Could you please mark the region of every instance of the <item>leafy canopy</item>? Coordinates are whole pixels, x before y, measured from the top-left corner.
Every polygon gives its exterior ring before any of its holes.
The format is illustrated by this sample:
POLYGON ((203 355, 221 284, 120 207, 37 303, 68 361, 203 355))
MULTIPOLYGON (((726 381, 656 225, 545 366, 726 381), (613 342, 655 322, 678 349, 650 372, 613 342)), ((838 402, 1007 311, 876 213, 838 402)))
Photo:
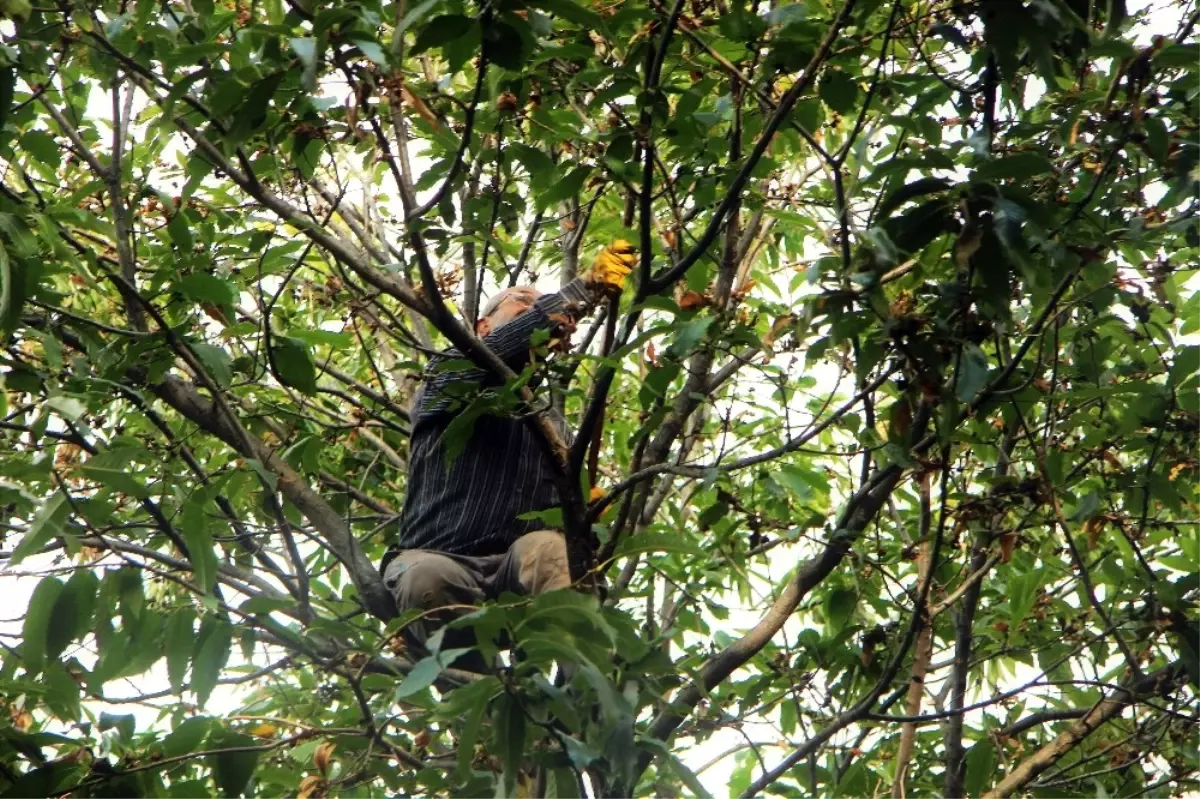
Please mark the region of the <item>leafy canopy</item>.
POLYGON ((1196 4, 1175 0, 1149 10, 1077 0, 810 0, 769 4, 739 0, 133 0, 60 3, 0 2, 0 377, 0 483, 5 591, 19 607, 0 635, 0 793, 6 796, 665 795, 901 795, 1172 796, 1196 786, 1198 384, 1197 77, 1196 4), (555 459, 564 501, 545 521, 566 530, 581 591, 495 602, 455 623, 473 628, 487 656, 505 639, 521 652, 494 676, 456 671, 456 649, 411 661, 375 565, 393 536, 406 487, 410 398, 429 354, 451 345, 498 384, 447 432, 447 447, 461 446, 479 413, 525 413, 555 459), (542 375, 510 373, 468 333, 484 298, 503 286, 532 282, 549 289, 583 272, 599 246, 619 236, 638 242, 642 259, 621 300, 584 324, 542 375), (574 436, 558 439, 544 412, 552 402, 566 414, 574 436))

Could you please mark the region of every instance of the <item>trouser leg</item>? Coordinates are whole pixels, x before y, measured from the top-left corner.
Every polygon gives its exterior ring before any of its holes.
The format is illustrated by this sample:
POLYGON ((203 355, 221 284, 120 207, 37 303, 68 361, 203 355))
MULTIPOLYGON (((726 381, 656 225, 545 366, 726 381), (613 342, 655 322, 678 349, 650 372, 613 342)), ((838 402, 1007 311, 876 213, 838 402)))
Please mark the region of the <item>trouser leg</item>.
MULTIPOLYGON (((501 560, 492 582, 492 595, 498 595, 506 591, 522 595, 535 595, 571 587, 568 556, 565 538, 561 532, 554 530, 544 530, 526 534, 516 541, 501 560)), ((561 674, 559 680, 569 682, 574 673, 574 664, 560 662, 561 674)), ((519 659, 522 655, 515 649, 513 655, 519 659)))
POLYGON ((504 555, 492 580, 492 593, 495 597, 506 591, 523 595, 535 595, 569 587, 571 583, 565 538, 561 532, 553 530, 544 530, 529 533, 519 538, 504 555))
MULTIPOLYGON (((442 625, 467 612, 484 600, 483 575, 464 562, 440 553, 420 550, 408 550, 397 555, 388 566, 384 575, 385 585, 395 598, 398 610, 402 613, 415 609, 433 611, 406 626, 404 634, 407 643, 421 655, 428 651, 426 645, 429 636, 442 625)), ((473 631, 467 630, 447 630, 443 638, 443 649, 473 647, 475 643, 473 631)), ((486 671, 481 655, 476 652, 465 655, 455 663, 455 667, 479 671, 486 671)))

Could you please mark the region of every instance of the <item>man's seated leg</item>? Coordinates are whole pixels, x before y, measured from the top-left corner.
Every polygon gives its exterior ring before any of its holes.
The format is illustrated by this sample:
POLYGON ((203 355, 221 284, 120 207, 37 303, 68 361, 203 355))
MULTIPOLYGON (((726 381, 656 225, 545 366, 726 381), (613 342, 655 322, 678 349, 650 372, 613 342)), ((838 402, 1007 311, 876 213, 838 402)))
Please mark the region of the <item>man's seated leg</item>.
POLYGON ((519 594, 534 595, 569 587, 571 583, 567 550, 565 538, 561 532, 554 530, 543 530, 529 533, 519 538, 504 555, 492 581, 492 595, 496 596, 506 591, 519 594))
MULTIPOLYGON (((492 596, 498 595, 506 591, 519 594, 534 595, 571 587, 568 555, 565 538, 561 532, 556 530, 543 530, 529 533, 519 538, 510 548, 503 558, 492 582, 492 596)), ((559 685, 569 682, 575 671, 574 664, 562 662, 556 680, 559 685)))
MULTIPOLYGON (((428 651, 426 645, 429 636, 442 625, 468 612, 470 606, 477 606, 484 600, 483 575, 468 564, 439 552, 420 550, 408 550, 400 553, 389 563, 384 574, 385 585, 394 597, 400 614, 415 609, 434 611, 406 626, 404 633, 406 642, 415 649, 413 657, 423 657, 428 651)), ((470 629, 446 631, 441 648, 448 649, 475 646, 475 637, 470 629)), ((479 672, 487 671, 482 658, 477 652, 464 655, 453 666, 479 672)))

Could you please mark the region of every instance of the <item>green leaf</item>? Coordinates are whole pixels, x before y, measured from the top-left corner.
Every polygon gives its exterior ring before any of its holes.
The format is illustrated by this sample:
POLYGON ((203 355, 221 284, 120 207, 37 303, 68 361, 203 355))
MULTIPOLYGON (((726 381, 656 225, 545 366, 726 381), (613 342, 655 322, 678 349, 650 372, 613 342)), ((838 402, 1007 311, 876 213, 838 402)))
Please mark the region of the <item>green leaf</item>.
POLYGON ((678 325, 669 347, 670 352, 678 357, 689 355, 703 339, 714 320, 713 316, 697 316, 678 325))
POLYGON ((190 225, 185 214, 180 210, 171 215, 166 227, 171 240, 178 249, 186 253, 191 253, 195 245, 190 225))
POLYGON ((963 350, 956 381, 955 394, 959 401, 965 403, 971 402, 987 383, 989 370, 989 364, 987 356, 976 344, 966 344, 963 350))
POLYGON ((1017 626, 1030 612, 1036 600, 1036 594, 1040 578, 1040 571, 1035 571, 1011 576, 1008 584, 1009 614, 1009 628, 1015 630, 1017 626))
MULTIPOLYGON (((526 39, 513 23, 500 21, 485 27, 483 33, 483 53, 489 61, 505 69, 518 70, 524 65, 526 54, 526 39)), ((527 31, 528 25, 521 21, 520 23, 527 31)))
MULTIPOLYGON (((223 797, 236 797, 242 795, 252 778, 260 755, 259 751, 223 751, 206 757, 205 762, 211 768, 214 780, 223 797)), ((224 750, 256 746, 263 743, 250 735, 223 730, 218 730, 209 735, 208 747, 224 750)))
POLYGON ((191 797, 206 795, 211 789, 208 778, 199 779, 172 781, 170 787, 170 792, 169 796, 175 799, 191 799, 191 797))
POLYGON ((1179 347, 1175 354, 1168 377, 1169 384, 1176 387, 1180 387, 1191 377, 1200 372, 1200 346, 1191 345, 1179 347))
POLYGON ((54 607, 64 587, 61 581, 53 577, 48 577, 40 581, 31 596, 22 628, 22 659, 30 677, 39 674, 44 668, 48 646, 49 628, 54 607))
POLYGON ((306 344, 301 340, 288 336, 273 337, 273 358, 278 377, 284 385, 294 388, 307 395, 315 394, 317 389, 316 368, 311 354, 306 344))
POLYGON ((797 727, 797 713, 795 703, 785 701, 780 704, 780 723, 781 731, 786 735, 791 735, 797 727))
POLYGON ((189 606, 172 613, 167 622, 164 643, 169 683, 174 693, 181 694, 185 684, 184 680, 191 657, 195 634, 194 626, 195 613, 189 606))
POLYGON ((859 87, 856 81, 849 75, 841 70, 827 69, 823 75, 818 87, 818 93, 821 99, 829 108, 838 113, 847 114, 855 110, 858 100, 859 87))
POLYGON ((438 47, 466 35, 474 27, 473 20, 468 17, 458 14, 447 14, 434 17, 423 27, 418 32, 413 46, 409 54, 415 56, 433 47, 438 47))
POLYGON ((131 474, 119 469, 94 466, 89 463, 82 466, 81 471, 104 486, 116 492, 140 499, 148 498, 150 493, 146 486, 131 474))
POLYGON ((926 177, 905 185, 888 194, 880 203, 875 215, 881 219, 886 218, 898 207, 908 201, 920 196, 949 190, 953 185, 942 178, 926 177))
MULTIPOLYGON (((22 774, 0 795, 0 799, 11 799, 50 796, 61 786, 69 786, 79 781, 78 777, 86 773, 86 767, 75 763, 60 761, 53 761, 47 764, 29 770, 22 774)), ((4 13, 5 2, 10 7, 14 4, 13 0, 0 0, 0 16, 4 13)), ((18 0, 23 4, 28 5, 28 0, 18 0)))
POLYGON ((531 186, 537 189, 544 189, 554 175, 554 164, 546 153, 535 147, 519 143, 512 143, 507 147, 505 152, 512 155, 525 169, 529 176, 531 186))
POLYGON ((211 303, 222 307, 233 306, 237 301, 237 290, 230 281, 210 274, 194 273, 181 278, 176 282, 175 287, 181 294, 194 301, 202 303, 211 303))
POLYGON ((513 795, 512 790, 520 770, 525 741, 525 715, 516 698, 506 692, 497 699, 494 717, 494 736, 491 750, 499 754, 503 767, 503 778, 509 795, 513 795))
POLYGON ((692 795, 704 799, 712 799, 712 795, 707 790, 695 772, 690 769, 675 755, 670 755, 669 761, 672 768, 689 789, 692 795))
POLYGON ((30 523, 29 530, 14 549, 9 560, 9 566, 18 565, 23 559, 39 550, 54 537, 64 535, 66 523, 70 510, 66 497, 61 493, 55 493, 36 513, 30 523))
POLYGON ((836 788, 832 795, 843 797, 853 797, 866 796, 872 793, 868 787, 871 775, 864 758, 856 758, 842 777, 838 780, 836 788))
POLYGON ((37 129, 28 131, 19 139, 19 148, 28 153, 38 161, 52 168, 58 168, 61 162, 61 148, 54 136, 44 130, 37 129))
POLYGON ((243 613, 250 614, 269 613, 295 607, 295 602, 289 599, 262 595, 249 598, 238 609, 243 613))
POLYGON ((67 582, 54 604, 50 619, 46 647, 46 658, 57 659, 71 641, 81 637, 89 631, 94 605, 95 596, 99 586, 99 579, 93 571, 85 569, 75 572, 67 582))
POLYGON ((131 742, 136 729, 136 717, 131 714, 112 714, 105 712, 101 712, 97 725, 99 731, 116 730, 122 739, 127 742, 131 742))
POLYGON ((537 210, 544 210, 575 196, 580 192, 590 172, 590 168, 585 166, 578 166, 573 169, 565 176, 545 191, 540 193, 536 199, 537 210))
POLYGON ((44 700, 47 707, 61 720, 72 724, 78 721, 81 714, 81 686, 62 665, 49 659, 45 664, 43 674, 40 680, 45 689, 44 700))
POLYGON ((388 67, 388 59, 385 52, 378 42, 366 39, 357 39, 352 41, 361 51, 366 57, 377 65, 384 68, 388 67))
POLYGON ((983 794, 996 775, 996 759, 993 745, 990 740, 984 739, 974 744, 968 752, 966 758, 966 774, 964 783, 965 795, 970 796, 977 796, 983 794))
POLYGON ((163 756, 169 758, 190 754, 199 750, 204 739, 214 725, 214 719, 206 716, 196 716, 187 719, 178 724, 162 741, 163 756))
POLYGON ((422 20, 428 13, 432 9, 441 1, 439 0, 424 0, 412 8, 408 9, 400 23, 396 28, 393 35, 397 37, 401 36, 411 27, 422 20))
POLYGON ((202 623, 200 633, 197 637, 192 669, 191 688, 196 695, 198 705, 202 707, 207 701, 229 656, 232 637, 232 627, 229 622, 208 615, 202 623))
POLYGON ((222 347, 202 342, 194 342, 190 344, 192 351, 200 361, 218 388, 228 388, 232 380, 233 375, 232 366, 232 359, 228 352, 222 347))
MULTIPOLYGON (((568 768, 557 768, 552 771, 553 793, 548 793, 547 797, 554 797, 554 799, 582 799, 586 793, 580 789, 576 772, 568 768)), ((569 739, 567 743, 569 752, 571 746, 569 736, 563 736, 569 739)))
POLYGON ((77 398, 59 395, 51 397, 46 401, 47 406, 58 412, 65 419, 72 422, 77 421, 87 412, 87 406, 77 398))
MULTIPOLYGON (((246 93, 230 128, 228 139, 233 142, 241 142, 260 129, 266 120, 277 90, 286 76, 285 71, 277 71, 255 82, 246 93)), ((308 66, 306 63, 305 67, 307 75, 308 66)))
POLYGON ((531 0, 529 5, 543 10, 586 29, 599 31, 605 29, 605 23, 603 18, 592 10, 570 0, 531 0))
POLYGON ((1015 180, 1023 180, 1054 172, 1055 168, 1053 163, 1043 155, 1030 152, 1025 152, 1002 157, 992 161, 983 163, 976 168, 972 176, 972 180, 984 181, 1015 180))
POLYGON ((1164 121, 1159 116, 1146 116, 1143 121, 1146 138, 1147 149, 1151 156, 1160 164, 1165 164, 1169 154, 1169 135, 1164 121))
POLYGON ((0 332, 6 336, 15 326, 20 311, 19 302, 14 304, 13 299, 15 295, 14 276, 7 249, 0 241, 0 332))
POLYGON ((1079 502, 1076 508, 1069 518, 1073 521, 1083 521, 1089 519, 1100 511, 1102 505, 1100 496, 1093 490, 1084 495, 1079 502))
POLYGON ((218 569, 218 559, 215 549, 215 544, 207 528, 207 520, 202 506, 199 501, 193 500, 186 504, 183 511, 181 526, 184 540, 188 549, 188 556, 191 562, 196 584, 207 593, 211 593, 216 581, 218 569))
POLYGON ((686 533, 669 534, 645 532, 641 532, 634 535, 627 535, 621 539, 614 552, 614 558, 627 557, 637 553, 656 552, 673 552, 700 557, 704 557, 706 553, 700 546, 684 537, 686 533))
POLYGON ((348 333, 315 329, 313 330, 292 330, 288 335, 311 346, 326 346, 337 349, 347 348, 353 346, 355 341, 354 337, 348 333))
POLYGON ((1160 50, 1152 57, 1156 65, 1172 68, 1181 68, 1193 71, 1200 69, 1200 44, 1194 43, 1171 43, 1160 50))
POLYGON ((315 69, 315 65, 317 50, 317 44, 316 39, 309 37, 305 38, 293 38, 289 40, 289 44, 292 50, 300 60, 305 69, 315 69))
MULTIPOLYGON (((1189 619, 1181 614, 1171 625, 1172 636, 1178 644, 1180 658, 1186 669, 1193 687, 1200 686, 1200 620, 1194 619, 1189 619)), ((1186 579, 1191 578, 1195 583, 1196 579, 1195 574, 1189 574, 1186 579)), ((1194 569, 1194 563, 1190 568, 1194 569)))
POLYGON ((451 699, 455 699, 457 694, 463 691, 472 691, 471 695, 475 700, 466 707, 463 725, 459 733, 457 774, 462 775, 467 773, 475 753, 474 749, 476 740, 491 698, 503 689, 495 676, 487 676, 469 686, 465 686, 452 694, 451 699))
POLYGON ((826 634, 831 637, 842 631, 853 615, 858 602, 858 592, 852 588, 840 586, 830 590, 824 597, 823 609, 826 620, 826 634))
POLYGON ((783 464, 771 472, 771 478, 784 487, 803 501, 812 497, 814 492, 823 493, 827 490, 828 484, 827 478, 822 474, 811 471, 795 464, 783 464))
POLYGON ((437 657, 432 655, 417 662, 401 684, 397 688, 394 695, 394 699, 401 699, 417 693, 432 685, 444 668, 437 657))
POLYGON ((15 19, 23 22, 28 20, 33 10, 32 3, 28 0, 0 0, 0 18, 6 18, 15 19))

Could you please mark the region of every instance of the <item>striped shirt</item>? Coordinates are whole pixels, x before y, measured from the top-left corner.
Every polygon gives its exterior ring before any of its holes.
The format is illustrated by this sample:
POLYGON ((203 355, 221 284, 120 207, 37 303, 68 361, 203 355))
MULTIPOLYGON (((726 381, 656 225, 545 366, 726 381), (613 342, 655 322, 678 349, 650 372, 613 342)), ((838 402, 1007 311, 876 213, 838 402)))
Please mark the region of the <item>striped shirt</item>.
MULTIPOLYGON (((414 400, 407 493, 400 521, 398 541, 385 554, 381 569, 401 550, 421 549, 473 556, 504 553, 520 535, 548 527, 543 520, 517 518, 523 514, 558 507, 552 462, 528 422, 518 417, 516 403, 493 390, 500 384, 493 374, 475 366, 454 349, 433 358, 425 370, 425 379, 414 400)), ((577 278, 555 294, 541 295, 529 310, 493 331, 482 341, 518 374, 533 362, 532 348, 538 343, 537 331, 552 331, 560 321, 550 315, 578 318, 596 301, 590 286, 577 278)), ((567 438, 566 420, 552 411, 555 424, 567 438)))

